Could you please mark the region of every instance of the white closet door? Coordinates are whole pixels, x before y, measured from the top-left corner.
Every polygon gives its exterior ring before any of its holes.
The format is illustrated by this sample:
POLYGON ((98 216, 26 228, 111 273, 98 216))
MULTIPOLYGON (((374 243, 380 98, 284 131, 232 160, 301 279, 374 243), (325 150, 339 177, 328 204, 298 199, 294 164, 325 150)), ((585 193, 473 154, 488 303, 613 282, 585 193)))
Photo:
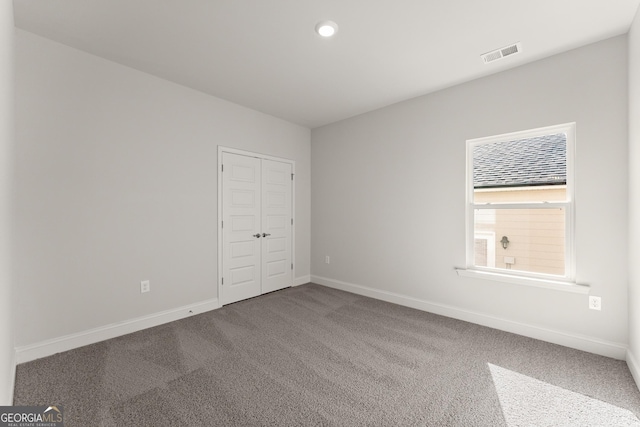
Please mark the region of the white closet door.
POLYGON ((222 258, 222 284, 219 297, 223 305, 277 290, 293 285, 292 244, 293 227, 292 186, 292 163, 227 152, 222 152, 221 192, 222 214, 222 258))
POLYGON ((262 293, 274 291, 293 285, 292 256, 292 164, 274 161, 264 159, 262 163, 262 228, 263 232, 262 247, 262 293))
POLYGON ((223 153, 224 172, 222 174, 222 181, 223 225, 222 229, 223 241, 223 291, 221 297, 222 305, 261 295, 261 183, 262 178, 261 169, 261 159, 228 153, 223 153))

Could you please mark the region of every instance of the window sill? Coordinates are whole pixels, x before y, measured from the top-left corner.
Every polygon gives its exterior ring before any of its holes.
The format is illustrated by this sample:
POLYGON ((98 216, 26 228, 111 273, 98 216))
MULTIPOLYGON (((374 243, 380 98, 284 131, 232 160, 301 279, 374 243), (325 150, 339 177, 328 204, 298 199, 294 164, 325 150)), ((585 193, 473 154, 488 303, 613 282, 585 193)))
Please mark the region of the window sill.
POLYGON ((456 271, 459 276, 470 277, 480 279, 503 282, 554 290, 582 294, 588 294, 590 289, 588 285, 583 285, 573 282, 559 281, 546 279, 534 278, 512 275, 494 272, 489 272, 471 269, 455 268, 456 271))

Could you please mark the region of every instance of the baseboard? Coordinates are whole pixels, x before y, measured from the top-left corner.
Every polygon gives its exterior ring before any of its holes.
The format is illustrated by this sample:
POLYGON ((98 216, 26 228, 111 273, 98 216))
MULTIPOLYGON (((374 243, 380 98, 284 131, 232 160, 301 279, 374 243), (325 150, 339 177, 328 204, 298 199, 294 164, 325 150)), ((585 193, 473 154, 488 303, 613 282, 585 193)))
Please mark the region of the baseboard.
POLYGON ((311 275, 305 275, 307 276, 302 276, 294 279, 294 283, 293 286, 299 286, 311 282, 311 275))
POLYGON ((217 298, 172 309, 126 321, 116 323, 73 334, 68 335, 34 344, 16 348, 16 363, 23 363, 77 348, 138 331, 216 309, 220 306, 217 298))
POLYGON ((10 404, 8 405, 13 405, 15 386, 16 377, 17 365, 17 359, 16 352, 14 349, 13 353, 11 365, 10 388, 9 394, 10 404))
POLYGON ((632 352, 628 349, 626 356, 626 362, 639 390, 640 388, 640 366, 637 361, 632 352))
POLYGON ((601 340, 596 338, 554 330, 501 318, 478 312, 458 308, 453 306, 431 302, 399 294, 313 275, 312 282, 333 288, 429 312, 473 323, 572 348, 625 361, 627 354, 627 346, 623 344, 601 340))
POLYGON ((9 380, 7 384, 8 390, 6 390, 6 394, 2 394, 2 396, 6 396, 6 401, 2 401, 4 398, 0 400, 0 406, 9 406, 13 405, 14 392, 15 388, 16 368, 16 354, 14 350, 12 356, 10 363, 9 370, 10 370, 9 375, 9 380))

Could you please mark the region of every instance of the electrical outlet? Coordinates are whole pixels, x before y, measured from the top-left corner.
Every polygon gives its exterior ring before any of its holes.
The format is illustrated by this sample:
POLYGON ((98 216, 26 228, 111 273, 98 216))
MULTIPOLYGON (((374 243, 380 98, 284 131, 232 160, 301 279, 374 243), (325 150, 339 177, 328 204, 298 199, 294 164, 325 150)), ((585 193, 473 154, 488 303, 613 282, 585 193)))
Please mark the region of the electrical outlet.
POLYGON ((330 256, 326 255, 325 260, 325 262, 326 264, 330 264, 330 256))
POLYGON ((150 292, 150 280, 140 281, 140 292, 143 293, 150 292))
POLYGON ((600 311, 601 309, 601 297, 593 296, 589 296, 589 308, 593 310, 597 310, 600 311))

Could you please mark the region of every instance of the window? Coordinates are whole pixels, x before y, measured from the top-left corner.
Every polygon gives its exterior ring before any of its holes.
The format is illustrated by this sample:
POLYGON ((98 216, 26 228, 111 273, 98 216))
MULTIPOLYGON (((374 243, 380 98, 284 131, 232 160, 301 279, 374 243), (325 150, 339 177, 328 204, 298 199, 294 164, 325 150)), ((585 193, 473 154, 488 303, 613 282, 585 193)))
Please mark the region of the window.
POLYGON ((574 123, 467 141, 467 269, 500 273, 517 276, 565 281, 572 281, 574 277, 573 232, 574 199, 573 158, 575 127, 574 123))
POLYGON ((477 231, 474 236, 474 258, 475 266, 495 267, 495 232, 477 231))

